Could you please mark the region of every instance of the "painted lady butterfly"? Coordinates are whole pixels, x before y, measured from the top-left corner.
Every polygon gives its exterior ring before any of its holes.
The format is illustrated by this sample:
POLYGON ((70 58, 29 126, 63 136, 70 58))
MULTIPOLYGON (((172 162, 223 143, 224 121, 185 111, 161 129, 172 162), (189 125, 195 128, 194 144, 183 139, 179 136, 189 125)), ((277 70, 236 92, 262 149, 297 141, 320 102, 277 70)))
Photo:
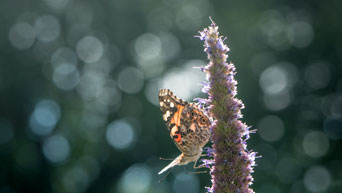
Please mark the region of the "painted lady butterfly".
POLYGON ((187 102, 177 97, 168 89, 161 89, 159 92, 159 101, 163 119, 165 122, 170 132, 170 136, 178 148, 182 153, 167 166, 161 170, 158 174, 161 174, 171 168, 177 165, 185 165, 190 162, 194 162, 194 168, 199 168, 195 166, 197 161, 200 157, 202 153, 202 149, 209 140, 210 136, 210 120, 196 104, 187 102))

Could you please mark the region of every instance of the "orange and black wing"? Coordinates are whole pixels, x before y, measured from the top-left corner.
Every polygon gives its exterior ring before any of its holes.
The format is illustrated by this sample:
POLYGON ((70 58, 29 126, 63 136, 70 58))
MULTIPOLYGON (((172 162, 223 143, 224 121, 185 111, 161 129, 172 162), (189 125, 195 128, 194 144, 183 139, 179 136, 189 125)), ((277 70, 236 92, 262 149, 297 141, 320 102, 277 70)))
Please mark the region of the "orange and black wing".
POLYGON ((189 103, 177 97, 173 94, 173 92, 168 89, 161 89, 159 92, 159 101, 163 119, 165 122, 170 132, 170 135, 172 139, 176 142, 180 143, 182 137, 180 132, 181 118, 182 112, 184 108, 184 107, 189 103))

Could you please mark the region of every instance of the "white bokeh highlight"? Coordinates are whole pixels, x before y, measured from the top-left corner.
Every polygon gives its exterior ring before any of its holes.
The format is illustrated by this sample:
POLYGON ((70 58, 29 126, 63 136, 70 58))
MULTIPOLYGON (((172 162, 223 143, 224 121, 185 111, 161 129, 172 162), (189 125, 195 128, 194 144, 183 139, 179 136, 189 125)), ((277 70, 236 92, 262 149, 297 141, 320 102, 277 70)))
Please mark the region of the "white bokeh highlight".
POLYGON ((32 132, 36 135, 41 136, 45 136, 51 133, 55 127, 60 118, 61 113, 59 105, 54 101, 52 100, 43 100, 37 104, 31 115, 29 119, 29 125, 31 129, 32 132))
POLYGON ((194 69, 194 67, 197 67, 206 65, 204 61, 200 60, 191 60, 186 62, 182 68, 176 68, 172 69, 167 73, 166 73, 161 81, 160 89, 161 88, 167 88, 173 91, 177 96, 186 100, 190 100, 193 97, 198 95, 202 87, 201 82, 205 82, 205 74, 198 69, 194 69))
POLYGON ((127 121, 122 120, 118 120, 109 124, 106 130, 106 138, 108 143, 114 148, 118 150, 123 150, 128 148, 132 146, 135 141, 136 134, 133 128, 127 121))
POLYGON ((46 158, 51 162, 56 164, 65 161, 68 157, 70 153, 70 146, 68 141, 64 136, 60 135, 53 135, 45 140, 43 143, 43 152, 46 158))
POLYGON ((145 33, 147 34, 143 34, 137 38, 135 42, 134 47, 136 53, 139 58, 144 60, 153 59, 159 56, 161 52, 161 41, 159 37, 155 35, 150 33, 145 33))
POLYGON ((298 79, 298 71, 296 67, 292 64, 287 62, 281 62, 270 66, 265 69, 261 74, 259 80, 259 84, 264 94, 263 99, 265 106, 269 109, 273 111, 278 111, 284 109, 290 105, 292 97, 291 96, 292 89, 296 83, 298 79))
POLYGON ((296 70, 292 64, 286 63, 280 63, 271 66, 265 69, 262 73, 260 77, 259 82, 260 86, 265 93, 268 94, 273 95, 278 94, 282 92, 287 89, 291 88, 295 82, 297 78, 297 75, 296 70))
POLYGON ((152 184, 152 174, 151 170, 147 165, 143 164, 135 164, 131 166, 123 173, 123 175, 121 178, 121 182, 119 186, 119 192, 126 193, 144 193, 149 192, 151 184, 152 184))
POLYGON ((274 95, 266 94, 263 97, 263 101, 267 109, 274 111, 279 111, 284 109, 290 105, 292 97, 291 98, 291 93, 288 91, 283 91, 285 92, 278 93, 274 95))
POLYGON ((95 62, 100 59, 100 58, 103 54, 104 50, 102 42, 96 37, 92 36, 86 36, 81 39, 78 42, 76 46, 76 51, 78 55, 81 60, 87 63, 95 62))

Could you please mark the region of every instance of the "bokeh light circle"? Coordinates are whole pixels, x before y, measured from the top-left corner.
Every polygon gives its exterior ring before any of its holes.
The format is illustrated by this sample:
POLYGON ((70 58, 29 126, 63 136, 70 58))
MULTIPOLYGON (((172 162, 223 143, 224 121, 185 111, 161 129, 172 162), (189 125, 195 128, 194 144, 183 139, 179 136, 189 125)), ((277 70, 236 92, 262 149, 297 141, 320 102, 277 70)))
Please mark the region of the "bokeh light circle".
POLYGON ((71 90, 75 88, 78 84, 80 80, 80 77, 79 72, 75 65, 67 63, 63 64, 62 64, 57 67, 56 68, 53 73, 53 81, 58 88, 64 90, 71 90))
POLYGON ((103 91, 99 94, 98 99, 101 104, 107 105, 113 107, 117 107, 120 105, 121 101, 121 91, 117 88, 116 83, 116 82, 112 80, 108 80, 104 83, 103 87, 103 91))
POLYGON ((83 99, 88 100, 93 100, 103 91, 102 86, 105 80, 101 73, 100 73, 93 71, 89 71, 91 70, 84 72, 80 78, 80 82, 78 86, 78 91, 83 99))
POLYGON ((148 78, 154 77, 160 74, 164 68, 164 62, 165 58, 163 57, 162 50, 162 43, 160 37, 156 35, 149 33, 145 33, 147 34, 143 34, 136 39, 134 46, 135 55, 135 59, 138 65, 138 68, 143 72, 145 77, 148 78))
POLYGON ((139 92, 143 86, 144 82, 144 77, 142 72, 136 68, 134 67, 127 67, 120 71, 119 75, 118 76, 118 84, 120 89, 125 92, 129 94, 133 94, 139 92))
POLYGON ((42 100, 42 101, 38 103, 35 107, 35 108, 30 117, 29 122, 30 127, 32 132, 37 135, 40 136, 45 136, 51 133, 54 128, 59 120, 60 118, 60 108, 58 104, 55 101, 51 100, 42 100))
POLYGON ((268 68, 261 74, 259 82, 261 87, 265 93, 270 94, 277 94, 281 92, 288 87, 289 81, 285 71, 281 67, 277 65, 273 65, 268 68))
POLYGON ((85 62, 89 63, 97 61, 103 54, 104 49, 103 46, 102 42, 97 38, 93 36, 86 36, 81 39, 78 42, 76 46, 76 51, 80 59, 85 62))
POLYGON ((122 120, 118 120, 109 124, 106 131, 106 137, 107 141, 112 147, 116 149, 121 150, 131 147, 133 144, 136 136, 135 132, 133 128, 127 121, 122 120))
POLYGON ((60 163, 66 160, 70 153, 70 146, 68 141, 64 136, 60 135, 53 135, 45 140, 43 144, 43 152, 45 156, 50 162, 55 163, 60 163))
POLYGON ((156 97, 156 93, 158 93, 160 88, 160 79, 153 79, 149 81, 145 88, 145 96, 147 100, 151 103, 156 106, 159 106, 159 101, 157 95, 156 97))
POLYGON ((290 105, 291 101, 291 97, 290 92, 286 91, 282 92, 274 95, 266 94, 263 96, 263 101, 267 109, 274 111, 279 111, 283 109, 284 109, 290 105))
POLYGON ((37 19, 34 24, 34 29, 36 33, 37 37, 38 40, 44 42, 50 42, 54 40, 59 36, 60 32, 60 24, 56 17, 49 15, 45 15, 38 18, 37 19))
MULTIPOLYGON (((163 77, 160 84, 161 88, 167 88, 171 90, 175 93, 180 97, 186 100, 189 100, 201 91, 201 87, 200 83, 205 81, 205 77, 203 73, 198 69, 194 69, 194 67, 204 66, 205 62, 201 60, 189 60, 184 63, 185 67, 179 68, 175 68, 168 71, 163 77)), ((153 93, 151 93, 151 96, 153 96, 153 93)))
POLYGON ((53 67, 55 68, 62 64, 77 64, 77 56, 75 52, 70 48, 64 47, 62 47, 58 49, 52 54, 51 59, 50 61, 53 67))
POLYGON ((33 44, 36 38, 36 34, 32 26, 29 24, 25 22, 19 22, 12 27, 9 32, 9 40, 12 45, 16 48, 22 50, 30 48, 33 44))
POLYGON ((324 156, 328 151, 329 149, 329 140, 327 136, 323 133, 319 131, 313 131, 308 133, 304 136, 303 143, 302 142, 303 148, 305 153, 310 156, 316 158, 324 156))
POLYGON ((295 47, 302 48, 308 46, 312 41, 314 37, 314 32, 312 27, 309 23, 302 21, 295 21, 297 22, 293 22, 289 27, 288 37, 291 44, 295 46, 295 47))
POLYGON ((119 192, 126 193, 142 193, 149 192, 152 180, 152 176, 151 169, 147 166, 143 164, 134 164, 125 171, 121 179, 121 183, 120 190, 119 192))
POLYGON ((144 60, 156 58, 161 52, 161 42, 158 36, 155 35, 150 33, 149 33, 139 36, 135 42, 134 46, 135 50, 136 53, 139 58, 144 60))
POLYGON ((329 171, 325 168, 321 166, 313 166, 306 171, 304 178, 304 184, 307 190, 314 193, 318 192, 322 192, 326 191, 329 187, 331 183, 331 175, 329 171))

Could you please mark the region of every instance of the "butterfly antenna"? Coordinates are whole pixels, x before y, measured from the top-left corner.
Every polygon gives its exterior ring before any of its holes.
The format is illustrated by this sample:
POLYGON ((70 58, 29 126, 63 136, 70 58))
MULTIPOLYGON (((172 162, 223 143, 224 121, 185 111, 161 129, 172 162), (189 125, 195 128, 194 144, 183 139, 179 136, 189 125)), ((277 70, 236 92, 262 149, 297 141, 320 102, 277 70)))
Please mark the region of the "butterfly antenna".
POLYGON ((163 158, 161 157, 158 159, 163 160, 167 160, 168 161, 173 160, 175 159, 169 158, 163 158))

